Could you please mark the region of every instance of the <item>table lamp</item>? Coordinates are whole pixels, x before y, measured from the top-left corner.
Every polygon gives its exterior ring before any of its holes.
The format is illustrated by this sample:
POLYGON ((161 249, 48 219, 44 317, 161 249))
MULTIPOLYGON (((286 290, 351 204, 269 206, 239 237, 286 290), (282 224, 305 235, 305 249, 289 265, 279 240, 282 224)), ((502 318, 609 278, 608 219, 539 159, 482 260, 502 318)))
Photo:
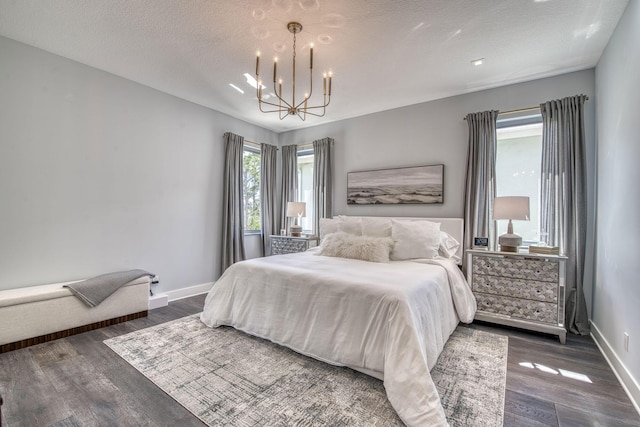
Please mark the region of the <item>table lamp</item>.
POLYGON ((514 233, 513 228, 512 220, 529 220, 530 211, 529 208, 529 197, 523 196, 507 196, 503 197, 497 197, 494 199, 493 214, 493 219, 498 220, 509 219, 507 232, 499 237, 500 251, 507 252, 518 252, 518 248, 522 243, 522 237, 514 233))
POLYGON ((295 217, 294 225, 291 225, 290 232, 291 236, 296 237, 300 237, 302 232, 302 227, 300 224, 300 218, 306 216, 306 202, 287 202, 287 217, 295 217))

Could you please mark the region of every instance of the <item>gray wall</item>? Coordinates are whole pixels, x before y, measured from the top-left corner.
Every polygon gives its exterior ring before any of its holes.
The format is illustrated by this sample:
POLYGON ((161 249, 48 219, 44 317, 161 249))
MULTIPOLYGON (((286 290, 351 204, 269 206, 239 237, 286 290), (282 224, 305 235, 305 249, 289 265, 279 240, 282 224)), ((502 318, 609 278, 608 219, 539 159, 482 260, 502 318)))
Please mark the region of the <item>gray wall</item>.
MULTIPOLYGON (((587 259, 593 260, 593 246, 595 206, 595 72, 591 69, 583 71, 457 96, 281 134, 280 145, 308 143, 316 139, 328 136, 335 138, 335 214, 393 216, 462 217, 464 212, 464 182, 466 166, 468 138, 468 127, 463 118, 469 113, 494 109, 505 111, 535 106, 545 101, 583 93, 591 97, 585 108, 586 121, 589 222, 587 259), (445 164, 444 203, 440 205, 394 205, 350 206, 346 204, 346 183, 347 173, 352 171, 433 164, 445 164)), ((587 305, 591 306, 591 273, 585 279, 587 305)), ((340 102, 338 90, 334 102, 340 102)))
MULTIPOLYGON (((335 212, 354 215, 435 216, 463 216, 463 196, 467 146, 467 125, 463 118, 467 113, 491 109, 508 110, 533 106, 547 100, 582 93, 594 97, 594 69, 429 102, 278 135, 274 133, 112 75, 1 37, 0 53, 4 62, 0 74, 0 103, 0 236, 0 289, 69 280, 126 268, 145 268, 161 276, 160 290, 171 290, 212 281, 219 276, 222 160, 222 135, 226 130, 240 134, 253 141, 281 144, 304 144, 329 135, 336 139, 335 212), (385 206, 346 206, 346 175, 348 171, 445 163, 445 202, 441 205, 385 206)), ((594 206, 594 101, 587 103, 587 135, 589 156, 590 206, 594 206)), ((259 245, 248 238, 249 257, 260 255, 259 245)), ((591 287, 587 283, 587 298, 590 306, 591 287)))
POLYGON ((597 211, 597 222, 596 285, 594 289, 594 303, 592 320, 617 357, 636 380, 635 388, 636 398, 640 404, 638 385, 640 379, 640 280, 638 276, 638 255, 635 248, 640 239, 640 191, 637 186, 640 181, 640 129, 638 121, 640 117, 640 44, 640 1, 630 1, 596 68, 596 81, 598 105, 597 112, 598 127, 597 136, 597 190, 598 194, 597 211), (630 333, 629 352, 624 351, 623 332, 630 333))
MULTIPOLYGON (((495 109, 504 111, 537 105, 544 101, 582 93, 592 96, 594 91, 594 69, 578 72, 424 103, 351 119, 284 133, 280 135, 280 145, 309 143, 313 140, 327 136, 333 137, 336 141, 335 176, 335 214, 396 215, 462 216, 464 199, 464 177, 466 165, 468 131, 466 121, 462 120, 466 113, 495 109), (445 163, 445 197, 443 205, 399 205, 347 206, 346 201, 346 172, 373 169, 412 166, 445 163)), ((594 101, 587 104, 589 142, 593 147, 594 135, 594 101)), ((339 93, 335 100, 339 103, 339 93)))
POLYGON ((141 268, 160 275, 160 291, 172 290, 214 281, 220 274, 221 209, 223 164, 223 132, 230 131, 255 141, 277 144, 279 135, 228 116, 95 69, 5 38, 0 37, 0 269, 0 289, 72 280, 117 270, 141 268))

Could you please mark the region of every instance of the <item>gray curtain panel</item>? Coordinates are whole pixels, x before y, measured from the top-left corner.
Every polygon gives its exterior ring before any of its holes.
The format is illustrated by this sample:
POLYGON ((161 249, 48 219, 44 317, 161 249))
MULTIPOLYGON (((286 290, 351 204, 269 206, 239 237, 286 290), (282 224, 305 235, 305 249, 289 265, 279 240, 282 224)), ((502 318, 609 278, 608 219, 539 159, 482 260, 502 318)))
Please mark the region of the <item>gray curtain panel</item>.
POLYGON ((232 264, 245 259, 244 236, 243 188, 243 137, 228 132, 224 134, 225 153, 223 204, 222 271, 226 270, 232 264))
POLYGON ((287 203, 291 201, 297 201, 298 176, 297 157, 297 145, 289 145, 281 147, 282 163, 282 173, 281 180, 282 184, 281 199, 281 213, 280 228, 289 231, 290 226, 294 224, 294 218, 286 218, 287 203))
POLYGON ((277 154, 278 148, 272 145, 262 143, 261 148, 260 190, 261 204, 261 228, 263 240, 263 252, 265 256, 270 255, 270 235, 275 234, 279 234, 278 228, 279 222, 276 216, 276 182, 277 178, 276 174, 277 154))
POLYGON ((333 215, 333 181, 332 177, 333 171, 333 163, 332 159, 334 142, 333 138, 324 138, 319 140, 313 141, 314 159, 313 198, 313 209, 314 215, 313 234, 319 235, 319 226, 321 218, 331 218, 333 215))
POLYGON ((583 289, 585 262, 586 220, 586 165, 584 115, 584 104, 587 98, 584 94, 557 100, 549 101, 540 105, 543 121, 541 176, 541 237, 548 245, 559 246, 561 252, 568 257, 566 273, 566 326, 571 332, 584 335, 589 334, 590 329, 583 289))
MULTIPOLYGON (((496 124, 498 111, 489 111, 467 114, 466 119, 469 131, 469 139, 466 178, 464 226, 464 248, 472 248, 473 237, 488 237, 492 250, 496 247, 495 235, 496 233, 495 224, 492 219, 492 207, 496 192, 495 178, 496 174, 496 149, 497 143, 496 124)), ((463 257, 463 268, 466 272, 466 257, 463 257)))

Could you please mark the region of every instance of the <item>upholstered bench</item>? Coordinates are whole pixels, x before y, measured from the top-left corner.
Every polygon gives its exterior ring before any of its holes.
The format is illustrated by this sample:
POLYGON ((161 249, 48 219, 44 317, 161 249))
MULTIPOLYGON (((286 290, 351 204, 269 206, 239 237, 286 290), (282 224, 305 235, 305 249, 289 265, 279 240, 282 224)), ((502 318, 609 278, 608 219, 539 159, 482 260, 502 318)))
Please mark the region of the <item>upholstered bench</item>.
POLYGON ((63 286, 73 282, 27 287, 0 291, 0 353, 14 350, 28 346, 146 316, 148 309, 150 278, 145 276, 129 282, 95 307, 90 308, 63 286))

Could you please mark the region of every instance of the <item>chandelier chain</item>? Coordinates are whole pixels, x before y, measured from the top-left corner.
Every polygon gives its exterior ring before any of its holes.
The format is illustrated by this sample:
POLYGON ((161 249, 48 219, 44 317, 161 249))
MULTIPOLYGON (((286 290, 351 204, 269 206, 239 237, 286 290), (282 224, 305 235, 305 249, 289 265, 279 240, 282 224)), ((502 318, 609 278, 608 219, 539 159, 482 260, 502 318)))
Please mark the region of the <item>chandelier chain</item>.
POLYGON ((294 33, 293 38, 293 59, 295 62, 296 52, 296 33, 294 33))

